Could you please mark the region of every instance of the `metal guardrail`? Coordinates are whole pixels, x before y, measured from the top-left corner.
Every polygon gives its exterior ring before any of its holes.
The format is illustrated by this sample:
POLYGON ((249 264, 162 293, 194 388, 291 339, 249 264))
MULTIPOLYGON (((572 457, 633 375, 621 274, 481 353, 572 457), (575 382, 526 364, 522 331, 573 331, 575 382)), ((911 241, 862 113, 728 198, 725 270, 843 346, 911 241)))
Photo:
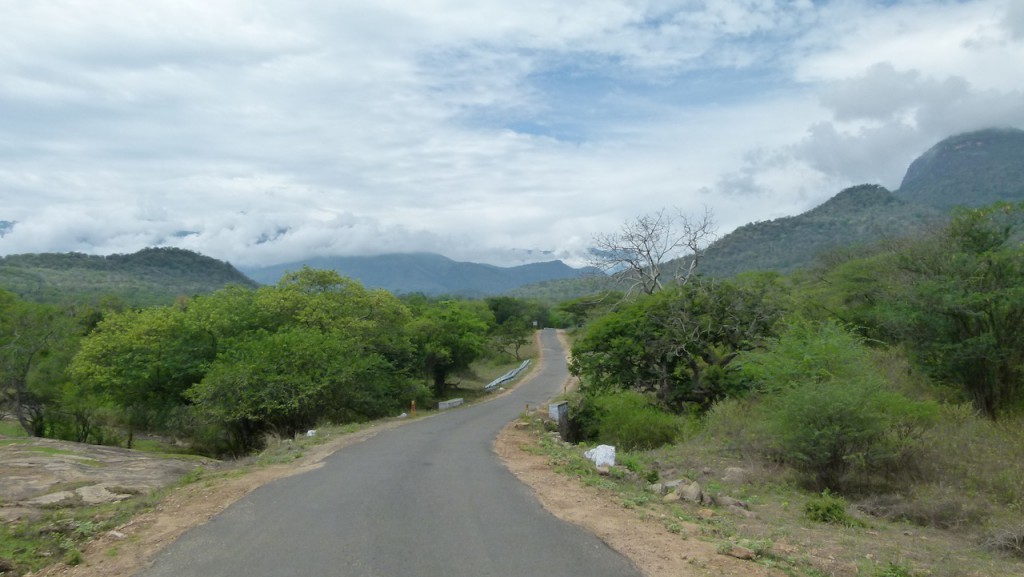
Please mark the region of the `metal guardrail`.
POLYGON ((517 377, 520 373, 528 367, 530 363, 530 359, 526 359, 519 367, 511 370, 493 381, 484 387, 483 390, 490 393, 501 385, 510 381, 517 377))

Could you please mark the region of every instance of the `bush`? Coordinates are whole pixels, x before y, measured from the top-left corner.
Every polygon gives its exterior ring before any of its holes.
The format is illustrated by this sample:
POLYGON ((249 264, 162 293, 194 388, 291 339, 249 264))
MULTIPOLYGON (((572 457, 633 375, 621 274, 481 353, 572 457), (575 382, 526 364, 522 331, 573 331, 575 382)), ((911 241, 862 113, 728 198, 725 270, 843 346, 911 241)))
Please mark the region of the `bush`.
POLYGON ((675 441, 684 429, 685 419, 661 410, 642 394, 630 391, 611 393, 580 395, 571 400, 570 417, 575 440, 579 442, 595 442, 612 445, 624 451, 652 449, 675 441))
POLYGON ((822 383, 797 385, 771 400, 768 427, 773 436, 781 459, 810 476, 814 488, 840 490, 856 484, 869 484, 872 472, 893 472, 901 466, 911 440, 920 435, 933 413, 932 405, 913 402, 897 394, 886 391, 877 384, 863 381, 843 382, 833 380, 822 383))
POLYGON ((862 527, 863 523, 848 514, 846 500, 825 490, 820 495, 809 500, 805 505, 804 511, 807 518, 816 522, 835 524, 850 527, 862 527))
POLYGON ((885 380, 875 366, 862 339, 845 327, 831 322, 818 324, 797 322, 764 351, 741 356, 742 372, 761 383, 760 388, 768 395, 764 404, 765 425, 771 439, 776 458, 804 473, 811 485, 818 489, 843 490, 855 485, 872 483, 877 472, 892 476, 913 460, 908 458, 917 447, 916 443, 936 416, 937 408, 933 403, 913 401, 887 388, 885 380))

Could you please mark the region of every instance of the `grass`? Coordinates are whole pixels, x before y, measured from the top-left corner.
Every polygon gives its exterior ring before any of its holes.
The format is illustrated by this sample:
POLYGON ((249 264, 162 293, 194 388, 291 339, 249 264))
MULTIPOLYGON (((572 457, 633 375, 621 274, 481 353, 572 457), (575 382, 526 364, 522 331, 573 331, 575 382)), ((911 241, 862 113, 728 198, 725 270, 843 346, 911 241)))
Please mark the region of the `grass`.
POLYGON ((1016 524, 1005 525, 1000 518, 992 518, 994 525, 985 525, 986 531, 961 531, 912 525, 905 521, 870 517, 857 510, 858 500, 850 501, 849 510, 840 498, 802 490, 794 472, 770 463, 737 457, 735 452, 699 436, 682 443, 652 451, 619 453, 620 473, 599 477, 591 463, 582 458, 583 447, 569 446, 546 434, 540 417, 523 417, 535 426, 539 439, 528 451, 547 455, 556 471, 609 491, 621 506, 634 512, 641 518, 661 518, 666 530, 683 538, 700 538, 723 548, 738 545, 754 551, 756 558, 753 562, 793 577, 949 577, 971 575, 1006 577, 1024 575, 1024 560, 1013 557, 1024 550, 1024 527, 1019 522, 1019 512, 1009 511, 1016 524), (722 493, 748 502, 757 518, 748 518, 715 506, 715 516, 705 520, 696 515, 701 506, 685 503, 667 503, 645 491, 647 479, 629 469, 643 470, 649 466, 657 469, 663 482, 684 477, 696 480, 712 494, 722 493), (723 480, 725 470, 729 467, 740 468, 747 472, 740 480, 723 480), (809 509, 821 519, 811 520, 804 511, 809 509))
POLYGON ((24 430, 17 421, 4 419, 0 419, 0 436, 9 437, 28 437, 24 430))

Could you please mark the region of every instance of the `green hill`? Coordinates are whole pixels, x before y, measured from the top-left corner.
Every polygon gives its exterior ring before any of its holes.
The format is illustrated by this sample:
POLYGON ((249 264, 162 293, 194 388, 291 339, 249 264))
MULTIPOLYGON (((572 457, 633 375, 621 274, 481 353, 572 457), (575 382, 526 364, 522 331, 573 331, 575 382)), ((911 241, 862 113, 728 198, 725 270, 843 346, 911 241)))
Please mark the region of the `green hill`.
MULTIPOLYGON (((870 244, 888 238, 905 237, 945 222, 954 206, 980 207, 999 201, 1024 202, 1024 131, 1007 128, 982 130, 949 137, 932 147, 910 165, 898 191, 891 192, 881 186, 866 184, 845 189, 818 207, 799 215, 747 224, 723 236, 708 248, 698 270, 703 275, 725 277, 748 271, 774 271, 786 273, 811 265, 823 253, 832 249, 870 244)), ((575 280, 528 286, 515 290, 521 296, 558 295, 568 299, 596 292, 592 283, 575 280)))
POLYGON ((227 263, 186 250, 174 248, 147 248, 133 254, 118 254, 106 256, 88 255, 77 253, 53 253, 12 255, 0 258, 0 288, 8 290, 26 299, 41 302, 76 302, 114 296, 131 305, 138 306, 171 303, 177 297, 208 293, 232 284, 253 287, 257 284, 227 263))
POLYGON ((896 195, 908 201, 933 207, 945 212, 959 205, 973 207, 984 206, 999 201, 1024 201, 1024 131, 1015 129, 988 129, 950 137, 932 147, 910 165, 896 195))
POLYGON ((810 264, 822 253, 836 248, 873 243, 886 238, 897 238, 918 232, 944 221, 944 215, 935 209, 910 203, 898 197, 883 187, 876 185, 861 185, 846 189, 816 208, 799 215, 744 225, 712 244, 707 250, 700 268, 704 275, 725 277, 751 270, 761 270, 787 273, 810 264))
POLYGON ((275 284, 285 272, 298 270, 305 265, 320 269, 335 270, 344 276, 356 279, 369 288, 382 288, 397 294, 420 293, 431 295, 447 294, 474 297, 507 293, 523 285, 577 277, 588 273, 587 269, 575 269, 559 261, 536 263, 512 267, 501 267, 485 264, 455 261, 441 255, 428 253, 406 253, 371 256, 314 258, 299 262, 243 270, 249 277, 264 284, 275 284))

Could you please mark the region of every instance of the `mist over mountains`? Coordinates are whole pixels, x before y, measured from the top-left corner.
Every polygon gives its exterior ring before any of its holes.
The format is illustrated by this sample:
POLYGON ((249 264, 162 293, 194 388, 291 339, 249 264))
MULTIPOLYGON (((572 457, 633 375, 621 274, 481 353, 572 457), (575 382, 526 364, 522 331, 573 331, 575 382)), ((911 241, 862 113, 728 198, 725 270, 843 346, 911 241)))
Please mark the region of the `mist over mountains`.
MULTIPOLYGON (((506 294, 554 301, 593 293, 614 286, 614 280, 591 268, 572 268, 559 260, 509 267, 457 261, 432 253, 395 254, 353 257, 320 257, 273 266, 236 269, 231 264, 185 250, 167 247, 146 249, 130 255, 95 256, 76 253, 11 255, 0 258, 0 287, 32 300, 55 302, 78 296, 97 298, 113 295, 130 304, 170 303, 177 297, 209 292, 228 285, 275 284, 287 271, 297 271, 304 266, 334 270, 371 288, 381 288, 399 294, 416 293, 473 297, 506 294)), ((823 252, 916 234, 946 222, 955 206, 978 207, 997 201, 1024 202, 1024 131, 1013 129, 990 129, 956 135, 937 143, 910 164, 899 189, 893 192, 873 183, 849 187, 813 209, 799 215, 747 224, 721 237, 708 248, 699 269, 702 275, 725 277, 748 271, 774 271, 786 273, 811 265, 823 252)), ((0 220, 0 236, 16 223, 0 220)))

